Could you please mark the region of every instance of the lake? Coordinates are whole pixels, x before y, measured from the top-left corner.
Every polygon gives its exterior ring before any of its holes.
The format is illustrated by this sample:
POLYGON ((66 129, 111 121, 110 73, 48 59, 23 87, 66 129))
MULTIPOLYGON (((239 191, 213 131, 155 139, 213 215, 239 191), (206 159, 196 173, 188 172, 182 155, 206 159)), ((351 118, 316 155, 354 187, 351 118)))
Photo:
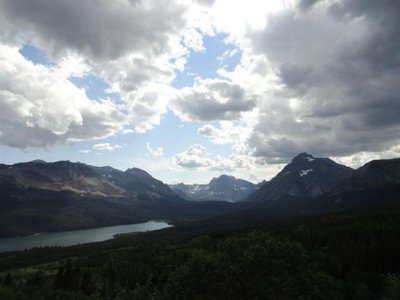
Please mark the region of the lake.
POLYGON ((138 232, 144 232, 166 228, 172 226, 164 222, 158 221, 150 221, 148 222, 135 224, 104 227, 99 228, 69 231, 49 233, 38 233, 33 235, 4 238, 0 238, 0 252, 4 252, 27 249, 36 247, 57 246, 68 246, 103 241, 111 239, 118 234, 138 232))

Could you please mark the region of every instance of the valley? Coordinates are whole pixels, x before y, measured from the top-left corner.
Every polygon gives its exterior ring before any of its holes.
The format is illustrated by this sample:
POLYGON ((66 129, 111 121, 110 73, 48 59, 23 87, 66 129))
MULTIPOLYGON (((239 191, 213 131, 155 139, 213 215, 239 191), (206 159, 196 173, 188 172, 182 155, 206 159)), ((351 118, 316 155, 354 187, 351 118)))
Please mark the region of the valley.
POLYGON ((400 300, 400 0, 279 0, 269 1, 247 0, 115 0, 0 0, 0 300, 400 300))
MULTIPOLYGON (((371 161, 355 171, 325 158, 317 158, 305 153, 298 155, 273 178, 256 189, 241 200, 200 198, 189 200, 142 170, 130 169, 124 172, 107 167, 96 167, 70 162, 55 163, 35 162, 1 167, 0 172, 2 193, 1 232, 3 236, 26 234, 42 231, 53 231, 52 235, 61 235, 57 231, 123 224, 145 222, 157 217, 171 220, 172 227, 141 233, 132 233, 133 228, 104 241, 88 239, 80 245, 64 247, 46 245, 25 251, 0 253, 0 299, 24 299, 46 297, 68 299, 170 299, 209 298, 251 299, 267 294, 273 297, 289 299, 302 293, 311 299, 375 299, 385 295, 392 295, 399 282, 397 253, 400 249, 398 242, 400 207, 400 159, 371 161)), ((237 179, 224 175, 210 182, 223 184, 212 187, 224 192, 225 197, 237 187, 237 179)), ((98 229, 88 229, 81 232, 93 232, 98 229)))
POLYGON ((108 167, 98 167, 66 161, 51 163, 36 161, 8 166, 4 165, 0 166, 0 185, 1 195, 0 204, 3 208, 0 213, 0 236, 26 235, 41 232, 53 232, 138 223, 156 219, 165 219, 177 224, 179 221, 206 219, 212 217, 224 219, 240 219, 241 214, 246 219, 243 223, 259 220, 266 222, 273 222, 306 215, 315 215, 352 209, 361 209, 371 206, 383 206, 398 202, 400 159, 373 161, 355 170, 339 164, 327 158, 316 158, 309 154, 303 153, 297 156, 269 181, 256 185, 246 181, 225 175, 212 179, 208 185, 176 185, 170 187, 142 170, 133 168, 122 171, 108 167), (219 200, 211 196, 220 195, 219 200))

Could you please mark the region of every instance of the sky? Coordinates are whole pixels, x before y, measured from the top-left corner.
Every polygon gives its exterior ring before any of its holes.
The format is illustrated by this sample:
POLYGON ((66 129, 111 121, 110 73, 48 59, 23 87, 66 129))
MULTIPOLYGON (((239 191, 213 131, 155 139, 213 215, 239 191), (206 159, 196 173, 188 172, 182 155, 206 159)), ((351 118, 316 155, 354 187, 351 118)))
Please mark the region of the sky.
POLYGON ((228 174, 255 182, 271 178, 298 153, 306 152, 318 157, 330 157, 338 162, 356 168, 372 159, 400 157, 400 40, 398 36, 400 25, 400 2, 396 0, 367 1, 363 0, 236 0, 114 0, 0 0, 0 163, 10 164, 38 159, 49 161, 68 160, 100 166, 108 165, 123 170, 133 167, 141 168, 166 183, 204 183, 221 174, 228 174))

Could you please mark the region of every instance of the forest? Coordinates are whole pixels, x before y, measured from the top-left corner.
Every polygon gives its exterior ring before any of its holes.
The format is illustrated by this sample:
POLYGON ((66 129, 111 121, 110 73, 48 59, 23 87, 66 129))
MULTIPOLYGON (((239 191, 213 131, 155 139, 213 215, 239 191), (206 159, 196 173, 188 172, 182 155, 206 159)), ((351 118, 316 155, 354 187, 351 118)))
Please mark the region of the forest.
POLYGON ((343 299, 400 299, 400 206, 354 212, 346 212, 306 218, 279 225, 259 225, 246 228, 185 237, 173 238, 148 238, 146 234, 119 237, 113 241, 71 247, 35 249, 12 253, 0 254, 0 299, 162 299, 343 299))

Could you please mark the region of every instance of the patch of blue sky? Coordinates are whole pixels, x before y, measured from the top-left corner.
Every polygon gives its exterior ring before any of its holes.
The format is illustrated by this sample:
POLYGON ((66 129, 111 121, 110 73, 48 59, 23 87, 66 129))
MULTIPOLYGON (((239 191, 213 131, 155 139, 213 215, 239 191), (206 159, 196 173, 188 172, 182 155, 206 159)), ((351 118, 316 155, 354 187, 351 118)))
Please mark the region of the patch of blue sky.
MULTIPOLYGON (((217 145, 209 141, 209 139, 203 136, 198 134, 198 129, 204 125, 204 122, 183 122, 170 111, 168 113, 162 116, 160 126, 155 127, 154 129, 148 132, 147 137, 150 143, 155 145, 161 142, 169 148, 165 150, 166 155, 172 155, 183 151, 193 144, 201 144, 207 148, 210 153, 224 155, 229 154, 232 152, 230 148, 225 145, 217 145)), ((161 144, 156 146, 162 146, 161 144)))
POLYGON ((53 65, 53 64, 49 59, 45 51, 42 50, 30 44, 24 44, 20 50, 19 51, 23 57, 35 64, 45 65, 48 66, 53 65))
POLYGON ((80 153, 78 151, 74 151, 75 144, 70 144, 66 143, 52 146, 47 148, 33 148, 23 149, 0 145, 0 154, 1 163, 8 164, 14 164, 14 163, 31 161, 37 159, 41 159, 49 162, 63 160, 78 161, 82 161, 80 153))
POLYGON ((106 139, 68 143, 41 148, 19 149, 0 145, 1 163, 10 164, 37 159, 42 159, 48 161, 68 160, 73 161, 84 161, 85 163, 100 166, 109 165, 122 170, 135 166, 129 163, 134 158, 141 158, 145 159, 148 154, 147 147, 148 142, 154 150, 161 146, 164 150, 164 157, 171 157, 186 150, 190 146, 194 144, 200 144, 206 147, 211 157, 217 155, 226 156, 232 153, 231 145, 220 145, 212 143, 205 137, 198 134, 198 129, 205 124, 202 122, 183 122, 171 112, 167 112, 162 118, 159 125, 144 134, 132 133, 115 135, 106 139), (93 149, 93 146, 99 143, 108 143, 121 146, 113 151, 104 150, 102 151, 93 149), (82 153, 81 150, 90 150, 90 153, 82 153))
POLYGON ((93 74, 88 74, 81 77, 72 77, 68 79, 77 87, 85 89, 88 98, 92 100, 105 99, 110 98, 113 102, 118 103, 122 101, 118 93, 110 93, 106 91, 111 87, 108 83, 101 78, 93 74))
POLYGON ((223 68, 228 71, 233 70, 240 60, 241 54, 239 50, 232 44, 226 42, 227 35, 223 34, 219 34, 214 36, 205 36, 203 39, 203 43, 205 50, 200 52, 190 51, 190 54, 187 63, 183 72, 178 72, 175 79, 172 83, 172 87, 179 88, 192 86, 195 77, 199 77, 203 79, 210 78, 221 78, 221 76, 217 73, 218 69, 223 68))
POLYGON ((241 57, 242 55, 240 50, 236 48, 236 49, 229 50, 224 57, 222 61, 222 65, 223 69, 229 72, 233 71, 238 64, 240 63, 241 57))
POLYGON ((184 151, 190 146, 194 144, 201 144, 207 148, 210 154, 214 155, 218 154, 223 155, 228 155, 233 152, 230 145, 218 145, 210 142, 208 138, 198 134, 198 129, 206 123, 200 122, 183 122, 169 110, 167 113, 163 115, 160 121, 160 125, 158 125, 144 134, 138 134, 134 133, 126 134, 120 134, 107 139, 107 142, 117 144, 126 144, 127 155, 143 155, 147 152, 146 147, 147 143, 149 143, 153 149, 160 147, 164 147, 164 155, 168 157, 184 151))

